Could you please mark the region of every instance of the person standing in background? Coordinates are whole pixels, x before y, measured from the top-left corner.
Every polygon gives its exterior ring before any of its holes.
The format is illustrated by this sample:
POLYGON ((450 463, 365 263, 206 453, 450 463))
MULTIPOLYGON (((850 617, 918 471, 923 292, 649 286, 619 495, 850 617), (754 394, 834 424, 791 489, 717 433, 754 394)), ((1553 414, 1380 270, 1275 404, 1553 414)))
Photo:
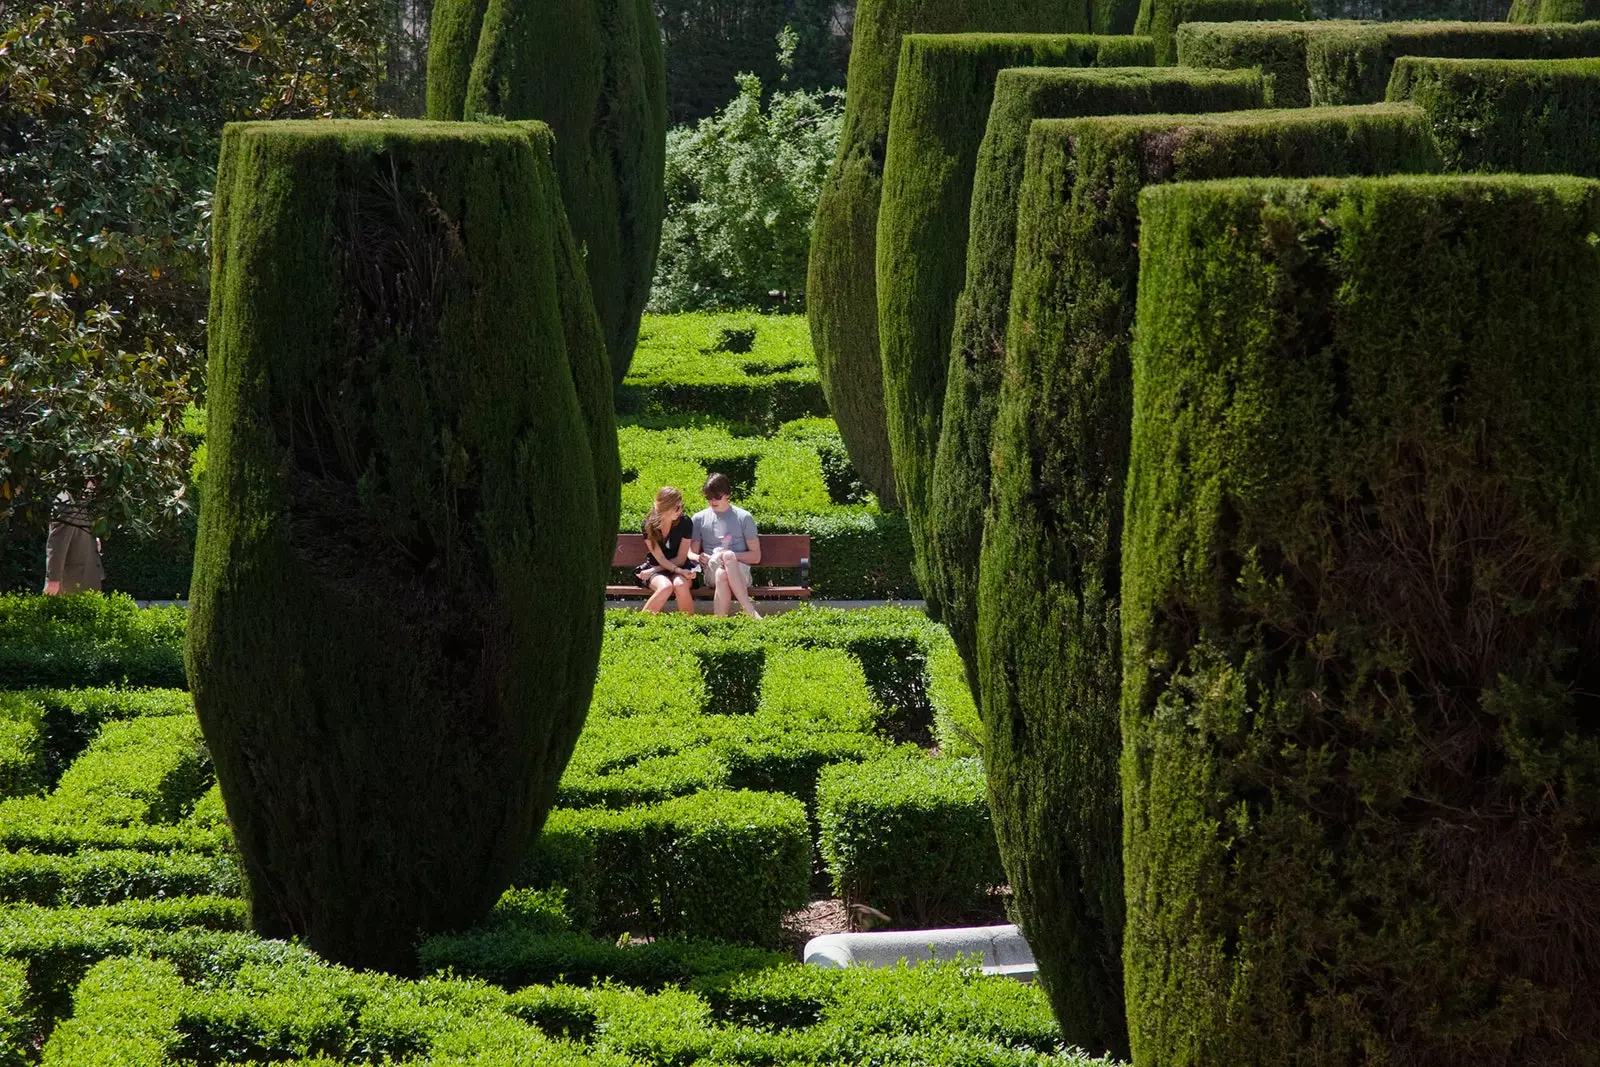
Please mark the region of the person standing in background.
POLYGON ((64 491, 57 498, 52 520, 49 525, 46 550, 46 580, 44 591, 46 595, 66 595, 87 590, 100 591, 104 577, 100 554, 100 540, 92 534, 92 521, 86 509, 75 502, 70 494, 64 491))

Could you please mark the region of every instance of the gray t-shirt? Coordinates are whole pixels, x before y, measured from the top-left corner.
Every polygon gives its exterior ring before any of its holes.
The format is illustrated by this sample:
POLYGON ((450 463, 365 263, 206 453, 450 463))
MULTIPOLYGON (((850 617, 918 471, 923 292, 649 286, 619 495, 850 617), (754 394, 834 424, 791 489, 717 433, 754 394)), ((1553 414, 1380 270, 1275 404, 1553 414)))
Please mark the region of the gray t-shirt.
POLYGON ((726 512, 719 514, 709 507, 693 515, 693 539, 699 542, 702 552, 710 552, 719 547, 727 547, 736 552, 749 551, 748 540, 757 538, 758 532, 751 513, 731 503, 726 512))

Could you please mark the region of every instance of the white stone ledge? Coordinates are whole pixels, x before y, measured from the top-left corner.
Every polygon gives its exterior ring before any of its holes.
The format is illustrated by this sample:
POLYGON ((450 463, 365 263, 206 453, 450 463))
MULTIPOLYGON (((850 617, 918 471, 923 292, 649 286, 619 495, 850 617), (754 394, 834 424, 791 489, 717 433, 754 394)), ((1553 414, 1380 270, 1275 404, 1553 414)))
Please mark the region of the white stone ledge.
POLYGON ((809 940, 804 951, 804 963, 832 968, 854 966, 889 967, 903 961, 913 963, 932 960, 951 961, 960 956, 970 960, 980 959, 984 973, 1031 982, 1037 972, 1030 949, 1014 924, 993 926, 823 935, 809 940))

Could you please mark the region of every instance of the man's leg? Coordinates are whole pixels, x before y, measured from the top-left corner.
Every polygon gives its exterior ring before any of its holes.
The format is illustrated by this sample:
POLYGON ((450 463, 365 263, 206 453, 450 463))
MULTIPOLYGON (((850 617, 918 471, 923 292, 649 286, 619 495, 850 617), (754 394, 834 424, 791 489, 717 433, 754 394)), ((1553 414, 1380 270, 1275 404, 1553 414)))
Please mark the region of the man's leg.
POLYGON ((730 590, 738 601, 747 615, 755 619, 762 618, 750 598, 743 571, 743 566, 737 560, 730 560, 723 566, 723 573, 727 574, 730 590))
POLYGON ((714 594, 713 598, 714 614, 720 616, 731 614, 731 600, 729 568, 725 563, 716 568, 714 594))

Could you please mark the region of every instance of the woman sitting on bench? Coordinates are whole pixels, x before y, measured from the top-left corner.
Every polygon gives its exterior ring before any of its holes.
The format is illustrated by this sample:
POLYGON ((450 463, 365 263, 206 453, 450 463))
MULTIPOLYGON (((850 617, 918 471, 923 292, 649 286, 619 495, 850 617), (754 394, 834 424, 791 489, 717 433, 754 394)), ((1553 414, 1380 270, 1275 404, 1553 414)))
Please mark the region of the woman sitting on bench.
POLYGON ((660 613, 669 596, 675 596, 679 613, 694 614, 691 589, 699 582, 700 563, 691 558, 690 548, 693 535, 693 523, 684 513, 681 491, 667 485, 658 490, 651 510, 644 521, 642 531, 647 543, 648 557, 634 572, 639 585, 652 590, 642 609, 651 613, 660 613))

